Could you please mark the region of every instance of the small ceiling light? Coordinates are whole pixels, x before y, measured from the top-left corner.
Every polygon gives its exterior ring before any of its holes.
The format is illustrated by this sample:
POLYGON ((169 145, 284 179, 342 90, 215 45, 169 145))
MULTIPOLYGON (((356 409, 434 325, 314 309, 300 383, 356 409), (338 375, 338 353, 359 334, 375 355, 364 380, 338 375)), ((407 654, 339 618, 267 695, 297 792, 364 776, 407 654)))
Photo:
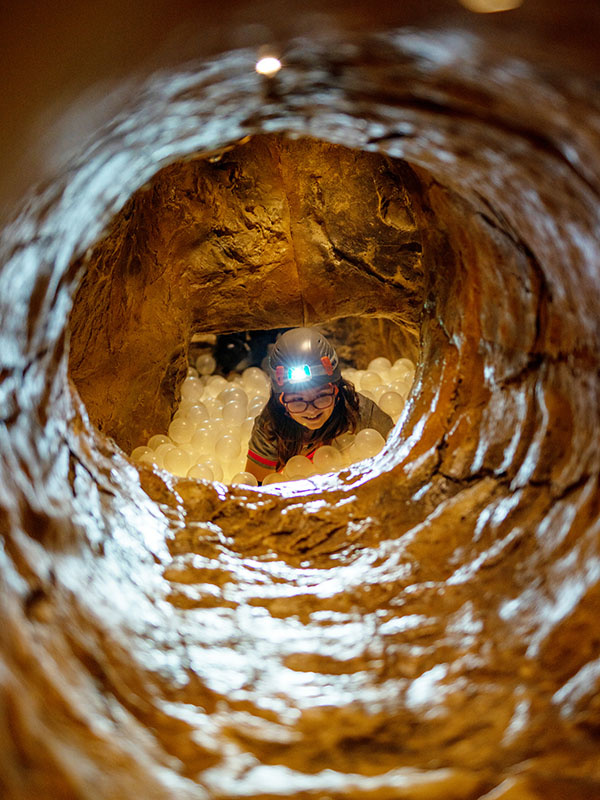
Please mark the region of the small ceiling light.
POLYGON ((280 60, 272 56, 267 56, 260 59, 256 64, 255 68, 258 73, 272 78, 282 67, 280 60))
POLYGON ((462 5, 469 10, 478 13, 492 13, 513 10, 521 6, 524 0, 460 0, 462 5))

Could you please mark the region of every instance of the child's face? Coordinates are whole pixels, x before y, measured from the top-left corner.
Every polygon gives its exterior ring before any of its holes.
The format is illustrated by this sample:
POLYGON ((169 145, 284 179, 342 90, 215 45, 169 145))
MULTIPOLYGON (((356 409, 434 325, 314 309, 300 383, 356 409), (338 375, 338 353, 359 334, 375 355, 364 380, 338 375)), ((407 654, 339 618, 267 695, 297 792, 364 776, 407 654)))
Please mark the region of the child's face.
POLYGON ((318 408, 310 403, 318 398, 331 397, 332 402, 334 398, 334 390, 332 385, 328 384, 317 388, 300 392, 292 392, 284 394, 283 399, 289 414, 294 421, 310 430, 316 430, 323 426, 330 418, 334 410, 334 404, 333 402, 326 408, 318 408), (309 403, 305 410, 301 412, 294 412, 288 406, 296 401, 303 401, 309 403))

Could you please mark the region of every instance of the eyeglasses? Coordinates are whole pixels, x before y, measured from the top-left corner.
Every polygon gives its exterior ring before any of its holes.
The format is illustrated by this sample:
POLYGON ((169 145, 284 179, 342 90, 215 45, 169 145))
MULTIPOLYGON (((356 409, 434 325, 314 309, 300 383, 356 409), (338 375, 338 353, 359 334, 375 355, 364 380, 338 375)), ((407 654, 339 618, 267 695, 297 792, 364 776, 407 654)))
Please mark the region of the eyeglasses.
POLYGON ((314 400, 310 401, 298 400, 294 400, 287 402, 283 399, 283 395, 281 395, 281 401, 291 413, 302 413, 311 405, 318 410, 326 409, 332 405, 337 391, 335 391, 330 393, 317 396, 314 400))

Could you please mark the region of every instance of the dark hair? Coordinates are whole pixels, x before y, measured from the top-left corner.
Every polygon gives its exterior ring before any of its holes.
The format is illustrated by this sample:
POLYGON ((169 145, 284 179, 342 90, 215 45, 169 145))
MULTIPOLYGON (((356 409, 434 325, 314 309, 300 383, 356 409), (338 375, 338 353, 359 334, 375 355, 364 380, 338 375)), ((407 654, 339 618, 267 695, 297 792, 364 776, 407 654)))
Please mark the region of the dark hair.
MULTIPOLYGON (((265 434, 274 441, 277 449, 278 461, 277 469, 281 468, 292 456, 299 454, 302 450, 306 428, 292 419, 287 413, 285 407, 279 400, 279 396, 272 391, 265 408, 265 434)), ((323 444, 329 443, 336 437, 345 432, 355 433, 359 422, 359 403, 357 394, 353 384, 341 378, 336 384, 339 390, 335 400, 333 411, 327 422, 315 433, 319 434, 316 443, 323 444)))

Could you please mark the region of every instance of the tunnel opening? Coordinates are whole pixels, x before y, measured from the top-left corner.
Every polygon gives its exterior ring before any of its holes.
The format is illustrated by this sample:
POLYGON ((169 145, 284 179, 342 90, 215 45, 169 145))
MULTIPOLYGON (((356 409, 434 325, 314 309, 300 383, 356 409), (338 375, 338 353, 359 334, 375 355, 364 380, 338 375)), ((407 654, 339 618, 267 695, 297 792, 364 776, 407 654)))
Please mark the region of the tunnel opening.
MULTIPOLYGON (((420 199, 419 179, 405 162, 308 138, 294 139, 280 135, 257 136, 214 157, 190 159, 166 166, 131 197, 111 223, 109 232, 89 253, 69 321, 69 375, 97 430, 137 457, 153 436, 164 435, 178 410, 185 378, 194 377, 194 354, 200 340, 258 328, 283 330, 295 325, 317 325, 340 354, 342 366, 351 369, 355 383, 374 358, 416 359, 425 285, 421 242, 414 204, 420 199)), ((211 451, 210 467, 195 473, 234 476, 227 462, 211 451)), ((181 478, 193 464, 180 450, 191 443, 175 443, 177 454, 169 456, 181 478)), ((362 387, 362 396, 377 401, 394 380, 390 372, 385 383, 362 387)), ((394 407, 394 423, 399 419, 398 403, 406 398, 411 385, 404 385, 394 407)), ((221 432, 228 438, 239 439, 236 425, 221 432)), ((158 463, 146 450, 143 454, 149 464, 158 463)), ((265 343, 257 364, 268 354, 265 343)), ((242 379, 230 372, 229 381, 242 379)), ((159 442, 166 455, 167 441, 159 442)))

